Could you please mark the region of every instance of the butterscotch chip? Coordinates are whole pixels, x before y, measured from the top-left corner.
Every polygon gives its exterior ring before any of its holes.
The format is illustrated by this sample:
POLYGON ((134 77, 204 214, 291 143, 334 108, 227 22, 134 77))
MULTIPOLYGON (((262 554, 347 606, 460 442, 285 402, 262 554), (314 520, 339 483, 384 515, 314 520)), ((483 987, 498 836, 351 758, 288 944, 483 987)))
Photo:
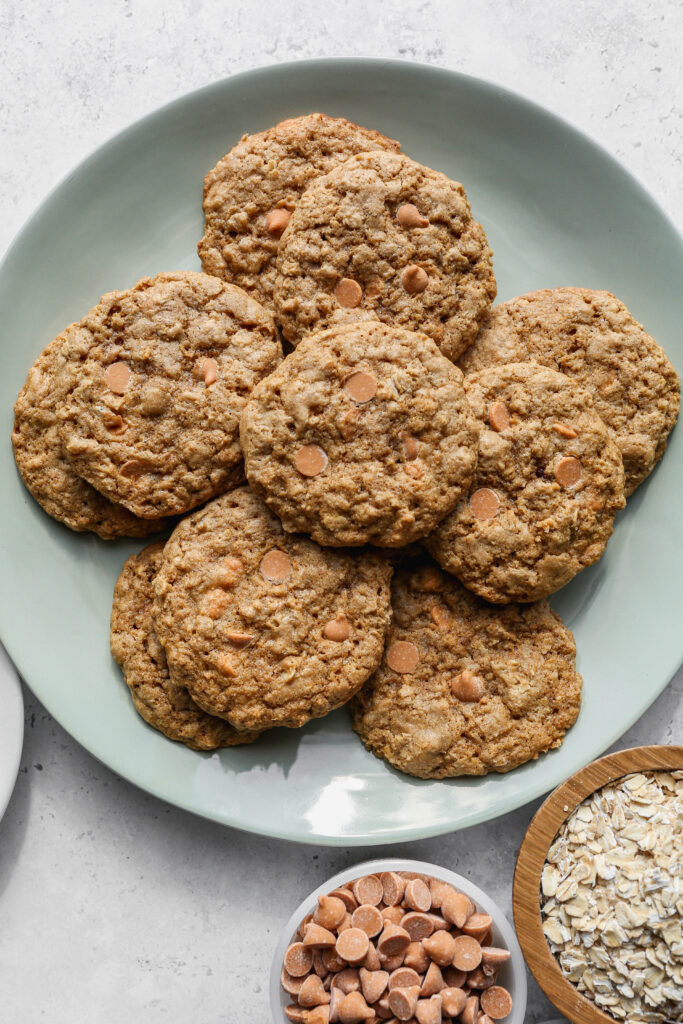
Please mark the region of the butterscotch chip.
POLYGON ((289 221, 291 215, 290 211, 284 208, 278 208, 268 213, 265 220, 265 227, 267 232, 272 236, 277 239, 281 237, 289 221))
POLYGON ((405 951, 390 956, 380 953, 378 954, 380 961, 382 967, 390 972, 397 969, 403 965, 405 957, 405 951))
POLYGON ((442 1011, 450 1017, 459 1017, 464 1009, 467 1002, 467 995, 461 988, 457 987, 448 987, 441 990, 440 995, 441 997, 442 1011))
POLYGON ((298 205, 279 248, 274 295, 276 314, 288 341, 296 346, 310 331, 353 320, 374 320, 422 331, 433 339, 447 357, 454 360, 470 344, 496 293, 489 248, 482 227, 474 221, 462 185, 401 155, 376 151, 359 154, 316 181, 307 190, 298 205), (342 308, 334 295, 335 282, 350 277, 365 291, 362 308, 342 308), (416 215, 425 221, 412 231, 404 221, 416 215), (369 292, 366 286, 379 280, 383 286, 369 292))
POLYGON ((383 892, 382 900, 387 907, 396 907, 401 902, 405 888, 405 882, 398 873, 392 871, 383 873, 380 876, 383 892))
POLYGON ((339 898, 345 904, 346 910, 351 912, 358 906, 358 902, 350 888, 342 887, 332 891, 328 896, 339 898))
POLYGON ((511 1012, 513 1003, 510 993, 504 988, 500 986, 495 986, 482 993, 480 998, 482 1010, 493 1020, 501 1020, 511 1012))
POLYGON ((414 671, 419 661, 419 652, 415 645, 410 642, 402 641, 397 641, 388 648, 386 655, 386 664, 392 670, 400 674, 410 673, 414 671))
POLYGON ((413 968, 402 966, 391 972, 388 978, 388 987, 390 991, 396 988, 409 988, 421 985, 421 978, 413 968))
POLYGON ((344 902, 337 897, 329 895, 320 895, 318 898, 318 905, 313 915, 313 919, 316 923, 324 928, 332 930, 336 928, 343 918, 346 912, 346 908, 344 902))
POLYGON ((412 879, 406 883, 404 894, 404 904, 414 910, 425 912, 431 908, 431 891, 425 882, 420 879, 412 879))
POLYGON ((324 450, 317 445, 307 445, 302 447, 297 451, 294 459, 294 463, 298 472, 307 477, 315 477, 324 471, 328 464, 328 457, 324 450))
POLYGON ((443 567, 454 574, 470 589, 489 602, 534 601, 548 596, 601 557, 613 528, 614 515, 624 505, 622 457, 605 424, 598 415, 589 393, 568 376, 535 363, 520 362, 491 367, 466 377, 465 384, 469 403, 481 426, 478 464, 467 501, 461 501, 424 543, 443 567), (489 407, 495 401, 504 401, 511 414, 511 424, 502 435, 486 428, 489 407), (568 442, 551 428, 554 422, 571 422, 577 431, 568 454, 568 442))
POLYGON ((300 989, 303 983, 304 977, 294 977, 288 973, 285 967, 283 967, 281 973, 281 986, 289 995, 297 996, 300 989))
POLYGON ((376 906, 365 905, 361 905, 352 913, 352 927, 361 929, 371 938, 379 934, 382 930, 384 922, 380 912, 376 906))
POLYGON ((239 649, 247 646, 254 640, 254 634, 229 631, 225 634, 228 642, 239 649))
POLYGON ((284 1012, 287 1019, 295 1024, 303 1024, 304 1016, 304 1010, 296 1004, 290 1004, 284 1008, 284 1012))
POLYGON ((186 687, 197 704, 240 729, 255 730, 280 725, 296 727, 347 702, 372 672, 381 658, 389 612, 389 582, 392 569, 381 556, 365 551, 360 557, 321 548, 305 538, 286 534, 280 522, 244 487, 219 498, 181 522, 166 545, 163 564, 155 582, 155 620, 157 633, 166 651, 171 678, 186 687), (351 623, 363 623, 362 631, 354 630, 353 644, 332 643, 323 636, 324 625, 337 615, 341 606, 351 623), (219 588, 225 587, 230 601, 218 602, 211 619, 206 613, 207 594, 219 588), (228 636, 252 636, 248 646, 239 647, 228 636), (236 559, 237 569, 225 560, 236 559))
POLYGON ((418 227, 425 227, 429 225, 429 219, 421 214, 416 206, 411 203, 404 203, 398 209, 396 215, 398 221, 401 226, 409 228, 418 227))
MULTIPOLYGON (((576 650, 573 637, 546 603, 495 607, 480 600, 452 578, 442 580, 439 598, 449 611, 449 622, 436 632, 431 615, 434 595, 423 589, 423 575, 413 569, 397 570, 392 581, 393 620, 386 638, 386 654, 379 668, 352 701, 353 727, 369 750, 400 770, 420 778, 446 778, 461 775, 482 775, 492 771, 507 771, 558 745, 579 714, 582 681, 575 668, 576 650), (476 676, 486 681, 486 691, 478 702, 455 699, 451 686, 454 678, 476 664, 476 676), (397 643, 412 645, 420 657, 409 673, 399 674, 386 658, 397 643)), ((467 896, 441 895, 442 918, 460 928, 472 910, 467 896)))
MULTIPOLYGON (((430 888, 432 899, 432 909, 440 909, 444 898, 455 895, 456 891, 452 885, 432 877, 428 883, 430 888)), ((445 604, 443 607, 448 614, 448 608, 445 604)))
POLYGON ((219 618, 230 602, 231 596, 223 588, 215 588, 207 593, 206 598, 203 604, 203 609, 204 614, 213 619, 219 618))
POLYGON ((323 964, 328 972, 335 974, 341 971, 346 967, 346 963, 340 958, 336 952, 336 949, 328 949, 330 948, 321 950, 321 956, 323 964))
POLYGON ((479 677, 468 670, 464 670, 454 677, 451 683, 451 688, 454 695, 459 700, 467 702, 477 702, 481 700, 486 692, 486 683, 479 677))
POLYGON ((413 264, 405 268, 401 275, 401 283, 406 292, 410 294, 419 294, 425 290, 429 281, 429 277, 426 271, 421 267, 413 264))
POLYGON ((313 956, 313 969, 318 977, 319 977, 323 980, 328 976, 329 972, 322 958, 322 949, 314 949, 313 956))
POLYGON ((312 967, 312 951, 299 941, 290 945, 287 949, 284 956, 284 967, 288 974, 295 978, 301 977, 309 973, 312 967))
POLYGON ((131 372, 129 366, 124 362, 119 361, 113 363, 108 366, 105 372, 105 378, 106 384, 110 391, 120 395, 124 394, 130 382, 131 376, 131 372))
POLYGON ((552 429, 559 435, 567 439, 572 439, 577 437, 577 432, 574 428, 562 423, 552 423, 552 429))
MULTIPOLYGON (((608 292, 579 288, 559 288, 533 292, 496 306, 461 363, 466 373, 482 370, 490 365, 528 360, 561 370, 589 393, 599 416, 604 422, 622 454, 625 472, 625 491, 628 496, 650 472, 664 453, 668 436, 677 418, 680 395, 680 383, 675 370, 658 344, 632 316, 624 304, 608 292)), ((555 415, 552 420, 578 428, 574 417, 555 415)))
POLYGON ((143 474, 149 472, 151 467, 148 461, 137 459, 128 459, 119 468, 119 475, 128 479, 137 479, 143 474))
POLYGON ((193 701, 185 688, 171 681, 165 651, 157 637, 152 615, 154 580, 163 560, 163 544, 154 544, 129 557, 125 563, 115 586, 112 606, 110 639, 112 655, 121 668, 136 710, 147 723, 170 739, 181 742, 192 749, 208 750, 251 742, 258 737, 256 733, 239 732, 221 719, 207 714, 193 701))
MULTIPOLYGON (((139 518, 122 506, 109 500, 74 472, 61 439, 59 418, 66 400, 68 388, 62 370, 65 364, 64 352, 73 337, 83 337, 79 324, 74 324, 51 342, 33 364, 15 404, 12 440, 17 467, 25 485, 46 513, 76 531, 91 531, 106 540, 121 536, 146 537, 162 530, 168 525, 168 520, 139 518)), ((107 413, 102 419, 102 430, 117 436, 125 431, 126 425, 118 414, 107 413)))
POLYGON ((377 390, 377 380, 373 375, 360 371, 352 374, 347 379, 344 384, 345 391, 357 404, 365 404, 375 397, 377 390))
POLYGON ((482 960, 482 955, 481 948, 474 937, 464 934, 455 938, 454 943, 454 951, 451 959, 453 966, 457 969, 468 972, 473 970, 478 967, 482 960))
POLYGON ((375 322, 361 322, 311 334, 251 396, 241 421, 241 439, 249 485, 277 514, 288 531, 306 533, 325 546, 377 544, 383 547, 401 547, 428 534, 464 494, 474 471, 478 435, 461 387, 462 378, 454 366, 426 336, 375 322))
POLYGON ((497 515, 500 505, 500 500, 495 491, 489 488, 479 488, 471 494, 469 501, 469 505, 472 512, 476 519, 481 520, 488 520, 493 518, 497 515))
POLYGON ((354 308, 360 305, 362 298, 362 289, 358 282, 349 278, 344 278, 338 282, 335 288, 335 296, 340 306, 347 308, 354 308))
POLYGON ((441 915, 433 913, 429 913, 428 916, 433 925, 434 931, 441 930, 450 930, 450 925, 441 915))
POLYGON ((482 946, 481 950, 482 956, 482 964, 485 966, 491 966, 496 968, 500 967, 509 960, 511 955, 509 950, 502 948, 487 946, 482 946))
POLYGON ((470 989, 482 991, 495 985, 498 971, 489 967, 486 970, 481 966, 469 972, 468 973, 468 985, 470 989))
POLYGON ((380 957, 385 956, 391 957, 404 954, 411 942, 411 937, 407 930, 388 921, 378 941, 377 946, 380 957))
POLYGON ((372 1004, 378 1001, 386 990, 389 979, 388 971, 380 970, 368 971, 361 967, 360 972, 361 989, 365 999, 368 1004, 372 1004))
POLYGON ((430 915, 420 912, 414 911, 406 914, 401 918, 400 924, 409 934, 412 941, 421 941, 431 935, 434 930, 434 925, 430 915))
POLYGON ((442 900, 441 907, 442 914, 447 921, 456 926, 456 928, 461 929, 467 920, 474 912, 474 907, 472 902, 466 894, 453 891, 444 895, 442 900))
POLYGON ((389 1007, 397 1019, 401 1021, 408 1021, 414 1016, 419 996, 419 985, 409 988, 396 988, 389 992, 387 1001, 389 1007))
POLYGON ((441 998, 437 993, 430 998, 418 1000, 415 1012, 415 1018, 419 1024, 441 1024, 442 1016, 441 998))
POLYGON ((453 963, 457 967, 458 963, 454 963, 455 943, 456 941, 449 931, 440 930, 423 940, 423 946, 426 951, 432 960, 440 966, 447 966, 453 963))
POLYGON ((332 987, 336 987, 345 994, 360 990, 360 977, 358 968, 345 968, 333 976, 332 987))
POLYGON ((487 933, 493 924, 490 915, 481 913, 473 913, 463 925, 461 929, 465 934, 475 937, 477 939, 482 939, 487 933))
POLYGON ((76 472, 106 496, 143 518, 180 514, 237 485, 243 477, 238 418, 255 384, 274 369, 283 356, 275 326, 268 312, 234 286, 200 273, 181 271, 144 278, 127 291, 108 293, 76 326, 64 348, 64 398, 60 411, 60 433, 65 452, 76 472), (125 431, 113 433, 102 420, 103 406, 119 414, 127 422, 125 431), (132 473, 129 467, 142 461, 145 472, 132 473), (203 365, 201 378, 196 377, 198 363, 203 365), (112 351, 119 357, 112 364, 112 351))
POLYGON ((430 966, 430 960, 420 941, 411 941, 406 951, 404 959, 404 965, 413 969, 419 974, 424 974, 430 966))
POLYGON ((383 888, 382 883, 379 877, 375 875, 367 875, 355 880, 352 884, 352 891, 359 905, 367 905, 375 907, 381 903, 383 894, 383 888))
POLYGON ((440 967, 434 962, 430 962, 427 968, 422 984, 420 993, 422 997, 428 997, 440 992, 446 987, 440 967))
POLYGON ((335 947, 337 939, 335 935, 328 929, 313 921, 306 928, 303 939, 303 944, 308 947, 325 948, 330 948, 335 947))
POLYGON ((339 935, 342 931, 352 927, 352 913, 346 912, 341 922, 337 927, 337 932, 339 935))
MULTIPOLYGON (((371 942, 368 947, 368 951, 362 962, 362 967, 369 971, 378 971, 382 967, 377 950, 373 943, 371 942)), ((384 923, 382 918, 382 928, 384 923)))
POLYGON ((469 996, 466 1000, 465 1006, 461 1013, 460 1018, 461 1024, 477 1024, 479 1007, 479 998, 476 996, 469 996))
POLYGON ((339 1020, 339 1012, 345 997, 345 995, 340 988, 335 987, 332 985, 330 989, 330 1002, 328 1006, 329 1014, 329 1020, 330 1024, 336 1024, 339 1020))
POLYGON ((310 1009, 303 1009, 302 1024, 329 1024, 329 1007, 327 1006, 320 1005, 310 1009))
POLYGON ((298 994, 298 1001, 300 1006, 305 1007, 313 1007, 330 1002, 330 996, 325 990, 321 980, 316 974, 310 974, 303 983, 298 994))
POLYGON ((338 955, 349 963, 354 965, 360 963, 364 958, 367 952, 369 944, 369 939, 367 933, 360 928, 352 926, 340 934, 337 939, 335 948, 338 955))
POLYGON ((450 615, 446 605, 439 604, 433 606, 430 610, 430 616, 435 625, 442 629, 448 626, 450 619, 450 615))
POLYGON ((557 464, 554 471, 556 479, 561 486, 565 488, 572 487, 578 483, 581 478, 582 472, 581 462, 577 459, 573 457, 563 457, 557 464))
POLYGON ((466 983, 467 973, 450 966, 443 969, 443 976, 446 983, 447 987, 461 989, 466 983))
POLYGON ((289 557, 285 552, 275 549, 268 552, 262 559, 260 563, 260 571, 262 576, 270 582, 279 583, 283 582, 289 574, 291 569, 291 562, 289 557))
POLYGON ((343 1001, 339 1010, 339 1021, 343 1024, 360 1024, 365 1020, 371 1020, 374 1016, 373 1010, 369 1008, 361 992, 355 991, 348 994, 343 1001))
POLYGON ((280 229, 284 215, 295 209, 303 192, 318 175, 324 174, 356 153, 374 149, 399 150, 399 144, 374 131, 359 126, 347 120, 315 113, 286 120, 265 131, 242 138, 204 179, 205 233, 197 248, 205 271, 230 280, 251 292, 262 302, 271 305, 275 270, 275 260, 284 226, 280 229), (275 214, 277 231, 270 231, 275 214))
POLYGON ((386 907, 381 910, 381 913, 383 920, 388 921, 394 924, 399 924, 404 916, 404 911, 401 906, 395 905, 386 907))
POLYGON ((510 426, 510 417, 508 409, 505 402, 497 400, 490 404, 488 417, 490 425, 494 430, 500 432, 506 429, 510 426))

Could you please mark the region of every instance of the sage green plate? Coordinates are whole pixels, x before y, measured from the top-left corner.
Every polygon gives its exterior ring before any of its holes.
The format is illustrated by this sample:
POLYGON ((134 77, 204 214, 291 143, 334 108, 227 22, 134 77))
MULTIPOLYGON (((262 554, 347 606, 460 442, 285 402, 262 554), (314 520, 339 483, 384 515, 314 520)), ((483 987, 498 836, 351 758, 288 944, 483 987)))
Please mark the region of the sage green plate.
POLYGON ((475 214, 484 224, 494 250, 500 299, 545 286, 583 285, 615 291, 664 346, 680 370, 683 363, 683 246, 672 225, 644 190, 606 153, 568 125, 514 94, 472 78, 423 66, 383 61, 338 60, 281 65, 240 75, 186 96, 140 121, 99 149, 56 188, 20 234, 0 270, 1 404, 5 435, 0 466, 0 635, 24 678, 55 718, 97 758, 132 782, 174 804, 238 828, 304 842, 345 845, 385 843, 439 834, 500 815, 547 791, 604 750, 640 716, 674 674, 683 653, 679 585, 683 572, 683 434, 675 432, 662 464, 629 502, 602 561, 567 586, 552 602, 575 633, 585 685, 581 717, 560 749, 507 775, 429 783, 403 777, 366 752, 352 732, 344 710, 299 730, 267 734, 256 745, 203 756, 164 739, 138 719, 108 648, 111 589, 126 555, 142 545, 73 534, 45 516, 23 488, 16 473, 9 443, 13 402, 34 357, 67 323, 82 316, 104 291, 131 286, 140 276, 170 269, 199 267, 194 249, 202 233, 202 177, 239 137, 296 114, 318 110, 352 119, 400 139, 407 154, 465 183, 475 214))

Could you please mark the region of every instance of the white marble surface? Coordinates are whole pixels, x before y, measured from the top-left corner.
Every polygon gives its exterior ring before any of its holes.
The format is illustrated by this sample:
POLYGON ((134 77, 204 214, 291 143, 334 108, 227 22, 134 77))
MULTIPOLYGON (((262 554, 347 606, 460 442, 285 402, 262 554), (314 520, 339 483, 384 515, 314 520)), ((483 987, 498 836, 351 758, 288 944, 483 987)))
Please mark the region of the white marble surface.
MULTIPOLYGON (((49 188, 88 152, 128 122, 185 91, 239 70, 277 61, 331 55, 395 56, 454 68, 497 81, 541 102, 595 136, 644 181, 680 226, 683 221, 681 178, 683 86, 680 75, 681 7, 679 0, 585 0, 559 3, 554 0, 469 0, 331 0, 323 5, 313 0, 118 0, 57 0, 4 0, 0 7, 0 251, 49 188)), ((0 831, 0 1016, 10 1024, 32 1024, 42 1019, 73 1024, 109 1024, 113 1021, 213 1024, 267 1022, 267 974, 272 944, 291 907, 321 879, 372 851, 298 847, 229 831, 166 806, 114 776, 78 747, 27 692, 26 741, 19 781, 0 831)), ((443 863, 474 878, 508 908, 514 857, 534 808, 530 805, 496 822, 443 838, 385 849, 443 863)), ((679 674, 658 701, 620 743, 683 742, 683 673, 679 674)), ((527 1020, 533 1023, 557 1015, 532 983, 527 1020)))

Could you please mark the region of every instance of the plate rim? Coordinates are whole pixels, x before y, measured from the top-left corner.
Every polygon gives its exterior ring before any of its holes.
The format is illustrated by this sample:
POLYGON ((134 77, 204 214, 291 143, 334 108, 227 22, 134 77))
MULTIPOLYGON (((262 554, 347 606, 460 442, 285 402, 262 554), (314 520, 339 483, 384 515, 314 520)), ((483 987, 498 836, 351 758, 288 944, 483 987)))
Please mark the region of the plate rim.
POLYGON ((10 769, 5 777, 8 788, 4 793, 4 781, 0 778, 0 822, 1 822, 13 796, 22 756, 25 736, 24 721, 24 703, 20 677, 13 661, 0 640, 0 687, 3 697, 3 712, 6 721, 12 721, 9 727, 11 736, 15 737, 15 748, 9 762, 10 769), (9 706, 4 702, 9 695, 9 706))
MULTIPOLYGON (((60 190, 77 174, 87 171, 94 162, 151 121, 213 92, 220 92, 230 83, 235 89, 244 82, 295 72, 299 69, 322 69, 328 67, 362 67, 402 69, 406 72, 481 89, 490 97, 499 101, 507 99, 553 126, 561 128, 621 175, 668 227, 683 256, 683 235, 677 225, 643 182, 599 141, 569 120, 521 93, 481 76, 467 74, 461 71, 404 59, 367 57, 319 57, 308 59, 261 65, 220 78, 174 97, 109 135, 69 169, 46 193, 16 232, 0 260, 0 279, 24 239, 60 190)), ((510 797, 503 808, 493 813, 485 808, 474 808, 455 821, 442 819, 440 823, 397 830, 389 827, 381 834, 354 833, 340 836, 271 828, 254 823, 246 824, 220 809, 199 808, 167 792, 159 784, 135 779, 120 759, 116 768, 113 760, 104 760, 81 735, 81 729, 62 728, 96 760, 137 788, 172 806, 244 832, 307 845, 342 846, 381 846, 430 838, 492 820, 526 805, 551 790, 568 776, 552 768, 552 751, 542 757, 548 758, 548 770, 523 792, 510 797)), ((583 751, 584 765, 612 747, 642 716, 673 679, 683 660, 683 641, 681 651, 662 673, 663 681, 654 688, 651 702, 629 716, 616 735, 611 734, 583 751)), ((14 663, 21 670, 21 649, 15 651, 11 636, 3 636, 14 663)), ((61 727, 61 716, 53 710, 52 701, 34 694, 61 727)), ((0 622, 4 617, 0 606, 0 622)))

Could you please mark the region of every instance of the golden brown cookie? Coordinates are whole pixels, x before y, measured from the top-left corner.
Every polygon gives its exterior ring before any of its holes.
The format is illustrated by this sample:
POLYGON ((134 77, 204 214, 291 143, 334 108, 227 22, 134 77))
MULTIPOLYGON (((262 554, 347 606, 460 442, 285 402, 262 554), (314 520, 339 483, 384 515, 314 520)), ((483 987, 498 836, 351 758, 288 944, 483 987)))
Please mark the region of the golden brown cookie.
POLYGON ((600 558, 612 532, 614 516, 624 505, 622 460, 618 448, 593 407, 589 393, 566 375, 534 363, 515 363, 492 367, 465 378, 466 396, 481 427, 478 467, 468 493, 424 543, 440 564, 481 597, 493 602, 532 601, 547 597, 600 558))
POLYGON ((379 664, 389 617, 391 566, 382 557, 323 549, 308 539, 287 533, 263 503, 245 487, 222 496, 182 521, 169 539, 155 583, 154 627, 166 650, 172 680, 187 687, 194 700, 208 712, 225 718, 240 729, 263 729, 278 725, 297 727, 340 706, 355 693, 379 664))
POLYGON ((121 505, 111 502, 77 475, 65 455, 59 431, 58 412, 63 407, 66 391, 61 370, 64 365, 63 347, 79 329, 77 325, 72 325, 50 343, 36 360, 15 403, 12 441, 17 468, 27 488, 46 513, 76 531, 91 531, 106 540, 122 536, 145 537, 162 530, 169 524, 167 519, 139 519, 121 505))
POLYGON ((280 243, 274 296, 276 315, 286 339, 296 346, 308 332, 351 320, 374 319, 429 335, 449 359, 456 359, 473 340, 496 295, 491 252, 483 228, 475 221, 462 185, 397 153, 373 152, 356 155, 310 185, 289 221, 280 243))
POLYGON ((320 544, 335 546, 372 544, 397 548, 428 534, 454 506, 469 485, 477 461, 478 427, 466 401, 460 372, 426 336, 375 322, 362 322, 311 335, 291 353, 274 373, 255 388, 241 419, 241 439, 248 482, 276 513, 287 531, 307 533, 320 544))
POLYGON ((152 619, 153 581, 161 563, 164 543, 156 543, 127 559, 115 585, 111 618, 111 650, 114 658, 121 668, 137 711, 146 722, 169 738, 183 743, 194 750, 208 750, 252 742, 259 733, 238 732, 224 720, 206 714, 192 701, 186 689, 173 683, 170 678, 165 653, 156 635, 152 619))
POLYGON ((303 192, 313 179, 357 152, 378 149, 399 150, 399 144, 377 132, 359 126, 347 120, 316 113, 286 120, 266 131, 244 137, 206 176, 204 184, 205 233, 197 248, 205 271, 239 285, 269 307, 272 303, 275 262, 280 237, 303 192))
POLYGON ((393 617, 381 666, 351 703, 354 728, 368 749, 401 771, 424 779, 506 772, 557 746, 579 715, 582 679, 575 669, 576 648, 571 633, 545 602, 500 608, 486 604, 430 563, 418 569, 397 572, 392 583, 393 617))
POLYGON ((142 279, 130 290, 106 294, 78 325, 65 346, 64 391, 60 429, 64 450, 76 472, 113 501, 119 502, 143 519, 184 512, 244 480, 239 435, 239 416, 254 385, 276 367, 282 355, 274 323, 266 311, 240 289, 204 274, 181 271, 142 279))
POLYGON ((612 432, 623 457, 626 495, 630 495, 652 470, 665 451, 668 436, 677 418, 680 400, 680 380, 663 350, 633 317, 623 303, 609 292, 567 287, 536 291, 500 304, 493 309, 472 346, 461 359, 460 364, 466 374, 497 364, 528 359, 560 370, 573 378, 591 394, 596 410, 612 432))

